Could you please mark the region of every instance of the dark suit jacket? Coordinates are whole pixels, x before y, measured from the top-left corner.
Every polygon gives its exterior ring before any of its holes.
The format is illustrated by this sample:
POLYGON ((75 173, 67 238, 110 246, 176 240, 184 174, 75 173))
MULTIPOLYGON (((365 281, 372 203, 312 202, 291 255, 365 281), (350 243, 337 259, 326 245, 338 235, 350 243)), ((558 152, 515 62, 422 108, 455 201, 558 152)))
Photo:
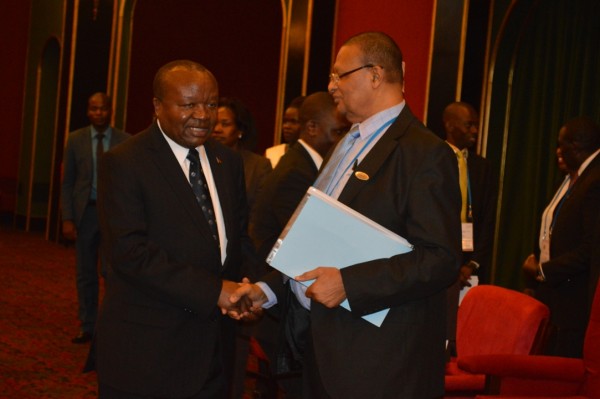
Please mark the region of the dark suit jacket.
POLYGON ((584 332, 587 324, 589 303, 588 293, 590 281, 590 256, 593 247, 600 244, 593 239, 600 212, 600 156, 597 155, 575 182, 559 210, 555 211, 555 220, 550 243, 550 260, 542 265, 543 271, 547 281, 538 285, 536 296, 549 306, 551 311, 551 322, 561 328, 574 329, 584 332))
POLYGON ((247 199, 249 208, 252 210, 258 193, 265 179, 272 170, 271 162, 265 157, 245 149, 239 149, 244 165, 244 169, 247 199))
POLYGON ((251 226, 250 235, 257 249, 258 254, 261 259, 266 259, 277 239, 309 187, 314 183, 318 170, 309 153, 300 143, 296 142, 289 149, 280 160, 271 174, 267 176, 256 202, 255 208, 251 215, 251 226))
MULTIPOLYGON (((69 135, 63 159, 63 179, 61 187, 61 208, 63 220, 72 220, 78 227, 84 211, 89 201, 92 188, 94 168, 92 150, 91 126, 88 126, 72 132, 69 135)), ((110 148, 126 140, 130 135, 118 129, 112 128, 110 148)))
POLYGON ((493 175, 490 162, 475 153, 469 153, 467 165, 468 169, 472 200, 473 220, 474 252, 463 252, 463 264, 467 263, 471 260, 476 261, 480 266, 476 273, 481 284, 489 284, 491 279, 491 261, 493 249, 493 242, 495 225, 496 211, 497 190, 496 181, 493 175))
POLYGON ((96 325, 97 367, 99 381, 122 391, 160 397, 187 397, 200 391, 206 381, 222 368, 221 345, 233 346, 232 339, 223 342, 222 336, 233 337, 231 333, 223 334, 222 317, 217 307, 223 277, 239 281, 243 245, 252 246, 246 232, 247 210, 241 156, 218 143, 209 142, 205 144, 222 210, 228 242, 226 262, 222 267, 218 245, 211 236, 210 230, 186 177, 157 125, 153 124, 150 128, 105 154, 101 164, 98 202, 102 230, 109 267, 104 302, 96 325))
MULTIPOLYGON (((446 288, 456 280, 461 248, 460 209, 461 205, 456 158, 448 145, 426 129, 406 106, 400 115, 358 166, 358 170, 368 174, 369 180, 359 180, 353 174, 338 199, 376 222, 404 237, 414 245, 414 250, 408 253, 354 265, 340 270, 352 313, 340 307, 329 309, 314 301, 311 306, 311 330, 316 360, 324 387, 333 398, 430 398, 442 396, 444 391, 446 308, 446 288), (379 329, 364 320, 360 316, 390 307, 390 312, 379 329)), ((265 281, 278 291, 282 286, 271 273, 265 281)), ((277 291, 278 299, 283 292, 277 291)))

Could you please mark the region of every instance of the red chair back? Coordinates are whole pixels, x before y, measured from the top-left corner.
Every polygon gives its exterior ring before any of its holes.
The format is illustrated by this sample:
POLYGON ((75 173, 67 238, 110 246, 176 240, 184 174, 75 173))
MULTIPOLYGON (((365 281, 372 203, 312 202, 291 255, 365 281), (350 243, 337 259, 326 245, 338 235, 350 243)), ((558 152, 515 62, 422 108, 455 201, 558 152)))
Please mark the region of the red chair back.
POLYGON ((530 354, 539 353, 544 339, 549 316, 549 308, 539 301, 531 297, 513 290, 491 285, 482 285, 471 288, 464 298, 458 310, 457 333, 456 345, 458 357, 483 354, 530 354))
POLYGON ((591 398, 600 398, 600 279, 597 284, 590 314, 589 323, 586 332, 584 344, 584 350, 583 359, 586 370, 586 381, 584 385, 582 393, 591 398))

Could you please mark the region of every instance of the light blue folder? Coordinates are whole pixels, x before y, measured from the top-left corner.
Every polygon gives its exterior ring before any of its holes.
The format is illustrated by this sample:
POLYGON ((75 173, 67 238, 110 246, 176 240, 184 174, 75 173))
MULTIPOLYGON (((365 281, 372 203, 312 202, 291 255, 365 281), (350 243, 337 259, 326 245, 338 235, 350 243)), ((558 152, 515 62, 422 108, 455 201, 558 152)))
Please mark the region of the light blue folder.
MULTIPOLYGON (((375 259, 386 258, 411 251, 413 246, 405 239, 313 187, 310 187, 280 236, 267 258, 267 263, 291 278, 320 266, 334 266, 340 268, 375 259)), ((390 309, 387 309, 362 317, 376 326, 380 326, 390 309)), ((347 300, 340 305, 351 310, 347 300)), ((313 282, 302 282, 307 286, 313 282)))

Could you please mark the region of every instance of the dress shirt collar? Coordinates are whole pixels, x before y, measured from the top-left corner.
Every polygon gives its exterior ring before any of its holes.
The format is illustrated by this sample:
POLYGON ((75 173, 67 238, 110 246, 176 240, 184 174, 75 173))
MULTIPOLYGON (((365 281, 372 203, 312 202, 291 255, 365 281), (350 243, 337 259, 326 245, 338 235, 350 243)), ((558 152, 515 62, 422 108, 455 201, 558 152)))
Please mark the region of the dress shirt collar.
MULTIPOLYGON (((159 121, 157 120, 157 124, 163 136, 166 140, 170 147, 177 160, 180 165, 185 165, 184 173, 189 168, 187 165, 187 157, 189 149, 180 145, 174 141, 168 136, 163 131, 159 121)), ((197 148, 198 149, 201 147, 197 148)), ((187 178, 187 173, 186 176, 187 178)))
POLYGON ((359 131, 360 135, 360 140, 364 140, 371 136, 374 133, 383 125, 390 120, 397 117, 401 112, 405 105, 404 99, 402 102, 396 105, 379 112, 373 115, 362 122, 354 124, 350 130, 350 132, 358 126, 359 131))
POLYGON ((463 148, 461 151, 459 148, 447 141, 446 142, 452 149, 455 153, 461 152, 466 160, 467 158, 468 160, 469 152, 467 148, 463 148))
POLYGON ((317 168, 318 169, 320 169, 322 164, 323 160, 322 156, 303 140, 302 139, 298 139, 298 141, 305 149, 308 152, 317 168))
MULTIPOLYGON (((104 136, 104 139, 110 141, 112 133, 112 129, 109 125, 106 130, 103 132, 104 136)), ((99 133, 92 124, 91 126, 90 124, 91 131, 91 135, 92 139, 95 139, 99 133)))
POLYGON ((600 149, 598 149, 583 162, 578 170, 578 176, 581 176, 584 171, 591 162, 597 157, 600 152, 600 149))

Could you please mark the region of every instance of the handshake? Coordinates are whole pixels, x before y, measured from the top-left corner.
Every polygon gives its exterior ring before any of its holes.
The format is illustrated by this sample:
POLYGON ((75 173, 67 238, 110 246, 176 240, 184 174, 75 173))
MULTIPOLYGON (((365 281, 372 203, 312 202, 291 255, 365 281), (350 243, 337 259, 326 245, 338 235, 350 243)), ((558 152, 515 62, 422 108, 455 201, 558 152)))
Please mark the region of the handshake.
MULTIPOLYGON (((223 280, 222 288, 218 303, 221 310, 222 314, 226 314, 237 320, 255 320, 261 316, 262 312, 262 307, 268 300, 267 296, 260 286, 252 283, 245 277, 240 284, 232 281, 223 280)), ((296 280, 302 282, 314 280, 312 284, 306 289, 305 295, 312 300, 320 303, 329 308, 333 308, 339 306, 346 298, 346 294, 341 274, 339 268, 322 266, 306 272, 301 275, 294 278, 296 280)))
POLYGON ((221 293, 219 297, 218 304, 223 315, 227 314, 232 318, 238 320, 255 320, 261 317, 262 313, 262 305, 268 301, 267 296, 258 285, 250 283, 250 279, 243 278, 242 282, 238 283, 231 281, 223 280, 221 293))

